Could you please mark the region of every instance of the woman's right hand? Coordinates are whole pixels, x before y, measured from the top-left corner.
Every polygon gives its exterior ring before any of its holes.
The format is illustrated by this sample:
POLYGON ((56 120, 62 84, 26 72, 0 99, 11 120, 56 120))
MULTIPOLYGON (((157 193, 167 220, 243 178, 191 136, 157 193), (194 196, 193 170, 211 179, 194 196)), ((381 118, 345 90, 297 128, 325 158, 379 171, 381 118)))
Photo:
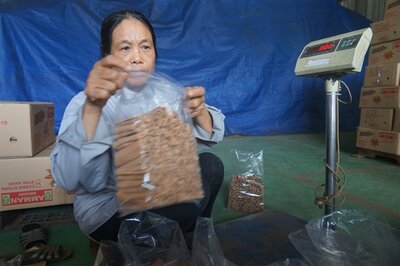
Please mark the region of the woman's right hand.
POLYGON ((128 76, 128 72, 130 71, 130 64, 122 59, 112 55, 108 55, 102 59, 95 63, 95 64, 90 72, 86 82, 85 92, 87 97, 87 103, 100 109, 102 109, 106 103, 108 99, 118 91, 123 85, 128 76))
POLYGON ((128 72, 131 70, 129 63, 115 56, 109 55, 97 62, 93 67, 86 82, 85 92, 87 97, 83 109, 83 121, 87 140, 92 140, 93 137, 96 130, 97 125, 102 109, 106 104, 108 99, 118 91, 123 85, 128 76, 128 72))

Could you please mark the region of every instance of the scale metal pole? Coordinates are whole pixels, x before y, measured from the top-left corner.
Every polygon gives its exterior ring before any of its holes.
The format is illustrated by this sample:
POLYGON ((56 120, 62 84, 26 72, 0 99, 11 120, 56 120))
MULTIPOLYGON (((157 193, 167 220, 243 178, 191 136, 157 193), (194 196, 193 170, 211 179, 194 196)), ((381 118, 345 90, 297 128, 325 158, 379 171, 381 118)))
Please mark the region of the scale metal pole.
POLYGON ((337 162, 338 156, 337 137, 338 121, 337 117, 338 111, 338 102, 339 84, 339 80, 334 78, 329 78, 325 80, 326 98, 326 162, 327 166, 325 167, 326 175, 325 192, 325 196, 328 197, 328 201, 325 204, 325 215, 331 214, 334 210, 335 201, 334 197, 336 188, 335 181, 335 175, 337 171, 337 162))

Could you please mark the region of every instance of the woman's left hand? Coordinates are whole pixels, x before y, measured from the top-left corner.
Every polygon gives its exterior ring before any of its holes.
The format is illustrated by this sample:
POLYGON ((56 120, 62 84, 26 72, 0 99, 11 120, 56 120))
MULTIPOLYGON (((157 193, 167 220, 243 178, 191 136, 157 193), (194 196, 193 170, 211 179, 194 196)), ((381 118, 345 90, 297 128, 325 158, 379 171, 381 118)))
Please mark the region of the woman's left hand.
POLYGON ((194 118, 198 116, 204 112, 204 111, 208 111, 205 105, 205 90, 203 87, 199 86, 195 86, 193 87, 186 87, 187 91, 188 106, 191 117, 194 118))
POLYGON ((211 135, 212 129, 212 120, 210 115, 205 104, 205 91, 204 87, 198 86, 191 87, 186 87, 187 91, 187 97, 189 112, 194 121, 201 127, 211 135))

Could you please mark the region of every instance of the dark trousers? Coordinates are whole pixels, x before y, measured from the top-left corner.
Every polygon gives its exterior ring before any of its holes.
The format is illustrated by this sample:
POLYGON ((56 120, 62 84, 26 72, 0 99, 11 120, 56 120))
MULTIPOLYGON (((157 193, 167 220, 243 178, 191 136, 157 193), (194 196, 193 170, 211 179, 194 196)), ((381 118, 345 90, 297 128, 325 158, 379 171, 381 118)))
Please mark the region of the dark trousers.
MULTIPOLYGON (((224 167, 222 161, 214 154, 206 152, 199 154, 199 160, 204 193, 205 195, 201 201, 196 203, 183 203, 164 207, 150 210, 152 212, 175 221, 179 224, 183 233, 193 231, 196 221, 198 217, 210 217, 214 203, 222 183, 224 176, 224 167)), ((122 217, 117 213, 94 232, 90 236, 97 241, 108 240, 117 241, 119 228, 121 223, 126 217, 122 217)))

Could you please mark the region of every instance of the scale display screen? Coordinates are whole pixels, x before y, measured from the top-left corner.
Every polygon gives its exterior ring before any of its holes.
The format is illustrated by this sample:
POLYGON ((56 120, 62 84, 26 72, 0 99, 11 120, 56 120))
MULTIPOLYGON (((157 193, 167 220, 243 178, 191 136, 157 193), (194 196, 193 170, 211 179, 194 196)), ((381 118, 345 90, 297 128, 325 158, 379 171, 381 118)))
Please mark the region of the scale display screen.
POLYGON ((361 34, 353 36, 352 36, 323 43, 320 44, 307 47, 305 49, 300 57, 300 58, 304 58, 323 54, 331 53, 335 51, 339 51, 347 49, 350 49, 356 46, 361 37, 361 34))
POLYGON ((334 52, 340 40, 333 40, 335 41, 331 41, 324 43, 307 47, 305 49, 300 58, 310 57, 312 56, 324 54, 334 52))
POLYGON ((300 54, 296 63, 295 72, 296 76, 303 76, 324 77, 328 75, 341 75, 348 73, 360 72, 362 69, 364 58, 368 49, 372 36, 372 31, 370 27, 358 30, 310 42, 305 46, 300 54))
POLYGON ((358 43, 362 35, 361 34, 359 35, 342 38, 338 48, 337 51, 345 50, 346 49, 350 49, 357 46, 358 43))

